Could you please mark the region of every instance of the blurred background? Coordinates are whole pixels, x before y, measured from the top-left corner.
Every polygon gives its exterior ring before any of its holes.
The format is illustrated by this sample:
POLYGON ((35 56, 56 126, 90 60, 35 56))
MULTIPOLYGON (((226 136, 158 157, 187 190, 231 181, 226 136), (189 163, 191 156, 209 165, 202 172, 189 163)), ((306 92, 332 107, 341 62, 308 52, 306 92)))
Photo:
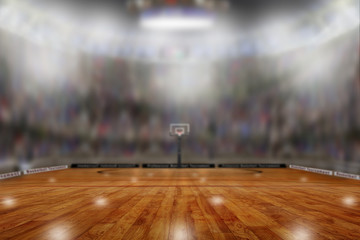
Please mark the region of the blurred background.
POLYGON ((169 124, 183 122, 191 124, 191 134, 183 139, 184 162, 201 163, 285 163, 324 168, 360 174, 360 75, 359 0, 309 1, 292 1, 168 0, 88 1, 2 0, 0 4, 0 172, 37 167, 77 163, 147 163, 176 162, 176 139, 169 136, 169 124))

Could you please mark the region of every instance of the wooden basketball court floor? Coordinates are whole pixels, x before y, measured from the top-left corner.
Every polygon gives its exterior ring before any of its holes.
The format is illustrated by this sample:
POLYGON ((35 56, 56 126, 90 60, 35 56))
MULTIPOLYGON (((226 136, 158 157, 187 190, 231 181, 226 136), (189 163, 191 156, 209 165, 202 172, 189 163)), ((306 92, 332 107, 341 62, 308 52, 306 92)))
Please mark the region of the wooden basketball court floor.
POLYGON ((251 239, 360 239, 360 181, 346 179, 289 169, 141 169, 70 169, 24 176, 0 181, 0 239, 53 239, 57 240, 74 239, 251 239))

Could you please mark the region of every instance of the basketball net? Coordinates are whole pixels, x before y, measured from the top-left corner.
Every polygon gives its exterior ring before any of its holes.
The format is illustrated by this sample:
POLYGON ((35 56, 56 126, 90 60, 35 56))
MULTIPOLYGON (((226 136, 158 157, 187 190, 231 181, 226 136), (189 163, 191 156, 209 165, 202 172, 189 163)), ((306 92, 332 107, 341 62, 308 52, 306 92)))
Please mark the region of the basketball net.
POLYGON ((182 128, 178 128, 180 129, 176 129, 176 134, 179 136, 177 137, 181 137, 184 133, 184 129, 182 128))

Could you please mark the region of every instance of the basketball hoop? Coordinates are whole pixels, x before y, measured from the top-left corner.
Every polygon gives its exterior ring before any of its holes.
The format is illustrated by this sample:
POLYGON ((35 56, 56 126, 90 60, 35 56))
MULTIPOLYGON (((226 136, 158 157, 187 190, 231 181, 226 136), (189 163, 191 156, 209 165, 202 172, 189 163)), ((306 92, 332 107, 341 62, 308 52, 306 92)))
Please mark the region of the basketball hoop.
POLYGON ((178 146, 178 152, 177 150, 178 156, 178 168, 181 168, 181 140, 182 136, 187 135, 189 135, 190 131, 190 125, 186 123, 172 123, 174 124, 170 124, 170 130, 169 132, 170 136, 177 136, 178 146))

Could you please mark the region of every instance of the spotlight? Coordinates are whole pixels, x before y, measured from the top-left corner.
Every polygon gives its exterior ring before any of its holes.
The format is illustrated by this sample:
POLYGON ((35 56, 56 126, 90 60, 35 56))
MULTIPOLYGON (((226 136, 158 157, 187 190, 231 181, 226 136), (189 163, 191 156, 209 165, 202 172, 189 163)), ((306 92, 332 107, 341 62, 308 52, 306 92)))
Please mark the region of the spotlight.
POLYGON ((141 15, 140 22, 141 27, 148 29, 155 30, 170 30, 174 31, 185 30, 204 30, 209 29, 213 26, 214 22, 214 18, 212 14, 202 9, 182 8, 166 8, 164 9, 150 10, 146 11, 141 15))

